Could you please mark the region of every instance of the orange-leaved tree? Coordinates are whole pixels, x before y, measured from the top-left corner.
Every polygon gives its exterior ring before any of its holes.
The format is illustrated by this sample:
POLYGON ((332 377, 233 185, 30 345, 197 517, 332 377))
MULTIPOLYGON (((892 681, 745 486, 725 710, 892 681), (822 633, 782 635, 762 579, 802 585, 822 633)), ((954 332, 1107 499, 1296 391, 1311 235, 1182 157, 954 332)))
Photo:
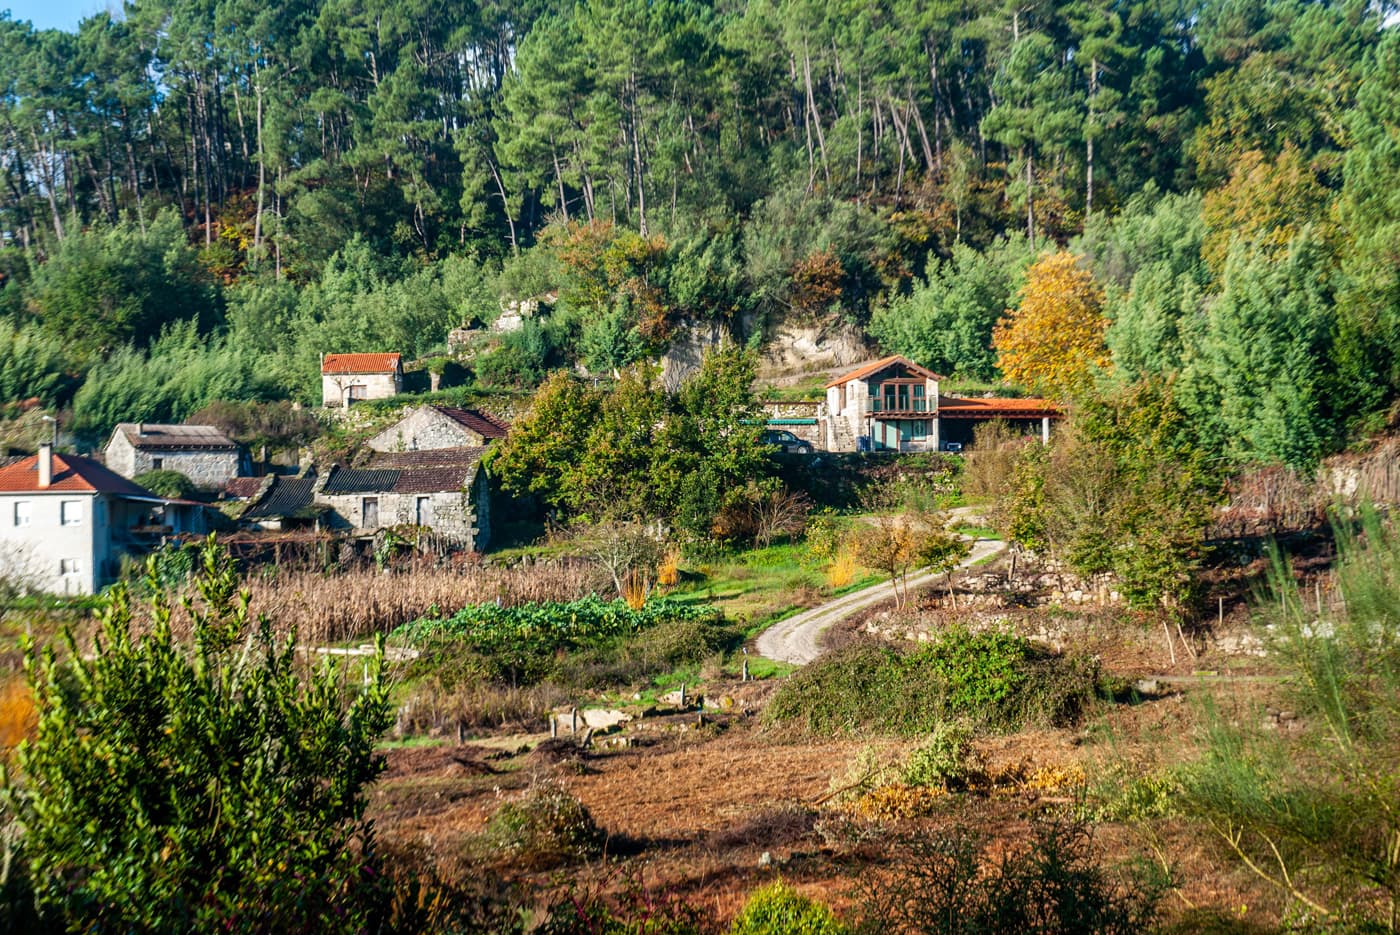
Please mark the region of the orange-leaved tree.
POLYGON ((1078 265, 1079 258, 1064 251, 1042 258, 1029 269, 1018 310, 1009 310, 992 332, 998 367, 1008 380, 1058 400, 1068 400, 1089 387, 1094 369, 1104 367, 1110 362, 1104 338, 1107 321, 1102 312, 1104 294, 1089 272, 1078 265))

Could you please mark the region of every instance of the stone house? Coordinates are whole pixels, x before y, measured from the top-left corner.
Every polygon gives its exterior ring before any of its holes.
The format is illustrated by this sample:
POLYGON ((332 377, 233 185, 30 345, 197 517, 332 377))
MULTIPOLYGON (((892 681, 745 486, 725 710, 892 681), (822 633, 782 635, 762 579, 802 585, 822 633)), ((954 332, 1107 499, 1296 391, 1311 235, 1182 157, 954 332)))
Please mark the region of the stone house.
POLYGON ((284 530, 302 526, 341 530, 355 536, 371 535, 381 529, 397 526, 421 526, 432 530, 442 541, 462 549, 482 551, 490 536, 490 506, 487 480, 479 462, 485 448, 458 448, 424 451, 378 454, 367 468, 332 467, 324 476, 270 478, 259 486, 237 518, 242 527, 263 530, 284 530))
POLYGON ((367 446, 375 452, 402 452, 456 448, 479 448, 507 435, 508 425, 490 414, 477 410, 431 405, 425 405, 412 410, 397 423, 367 441, 367 446))
POLYGON ((329 408, 348 407, 357 401, 390 398, 399 394, 403 388, 403 374, 400 353, 352 353, 348 354, 323 354, 321 360, 323 406, 329 408))
POLYGON ((939 384, 944 378, 902 356, 894 355, 867 364, 839 376, 827 384, 825 414, 829 451, 917 451, 946 449, 950 444, 960 447, 971 444, 974 426, 997 418, 1029 431, 1036 431, 1048 442, 1050 421, 1062 417, 1061 411, 1047 400, 949 397, 940 395, 939 384))
POLYGON ((54 453, 47 443, 37 453, 0 469, 0 573, 23 588, 61 594, 92 594, 118 578, 122 557, 139 555, 161 545, 169 536, 207 531, 202 505, 159 497, 90 458, 54 453))
POLYGON ((152 470, 174 470, 186 476, 199 488, 218 489, 230 479, 249 472, 247 452, 213 426, 139 423, 121 423, 116 426, 104 452, 105 464, 122 477, 132 478, 152 470))

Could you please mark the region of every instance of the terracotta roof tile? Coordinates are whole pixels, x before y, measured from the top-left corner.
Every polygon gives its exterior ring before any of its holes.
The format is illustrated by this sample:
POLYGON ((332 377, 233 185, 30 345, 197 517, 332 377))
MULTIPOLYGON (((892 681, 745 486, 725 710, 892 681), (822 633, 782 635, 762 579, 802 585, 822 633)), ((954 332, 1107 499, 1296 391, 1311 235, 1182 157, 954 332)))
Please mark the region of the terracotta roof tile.
POLYGON ((432 449, 404 452, 379 452, 374 454, 371 461, 371 467, 379 469, 401 468, 460 467, 464 470, 469 469, 478 462, 487 449, 482 447, 432 449))
POLYGON ((231 498, 240 499, 245 499, 255 496, 265 482, 269 483, 265 477, 236 477, 226 481, 223 488, 224 493, 231 498))
POLYGON ((472 465, 458 465, 402 470, 392 492, 404 494, 423 494, 462 491, 471 476, 472 465))
POLYGON ((347 354, 327 354, 323 356, 321 373, 326 374, 372 374, 393 372, 399 369, 401 353, 349 353, 347 354))
POLYGON ((508 432, 508 424, 488 413, 478 410, 433 405, 433 409, 486 439, 505 438, 508 432))
POLYGON ((159 499, 156 494, 113 472, 94 460, 82 456, 54 453, 52 457, 52 482, 46 489, 38 485, 38 455, 32 455, 0 469, 0 492, 10 493, 23 492, 41 493, 52 492, 110 493, 124 496, 159 499))
POLYGON ((826 385, 828 388, 845 384, 850 381, 870 376, 895 364, 901 364, 916 372, 936 381, 940 381, 944 378, 900 355, 892 355, 876 361, 869 363, 829 381, 826 385))
POLYGON ((937 415, 942 418, 993 418, 997 417, 1012 418, 1037 418, 1045 416, 1060 417, 1063 411, 1049 400, 1037 398, 973 398, 940 396, 937 415))

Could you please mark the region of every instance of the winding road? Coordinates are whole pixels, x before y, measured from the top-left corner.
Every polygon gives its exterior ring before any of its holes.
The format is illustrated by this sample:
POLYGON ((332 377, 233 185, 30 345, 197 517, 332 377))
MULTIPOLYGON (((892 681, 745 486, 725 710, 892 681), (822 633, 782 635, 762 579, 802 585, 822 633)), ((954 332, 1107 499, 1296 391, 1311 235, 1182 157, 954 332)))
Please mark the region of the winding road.
MULTIPOLYGON (((894 596, 890 582, 882 582, 853 592, 780 621, 761 633, 755 643, 758 655, 776 661, 799 665, 804 665, 816 659, 822 652, 819 645, 822 633, 831 626, 870 606, 894 596)), ((1003 550, 1006 543, 995 539, 979 539, 974 541, 971 552, 957 567, 965 568, 1003 550)), ((943 572, 924 572, 911 575, 907 583, 911 590, 943 579, 943 572)))

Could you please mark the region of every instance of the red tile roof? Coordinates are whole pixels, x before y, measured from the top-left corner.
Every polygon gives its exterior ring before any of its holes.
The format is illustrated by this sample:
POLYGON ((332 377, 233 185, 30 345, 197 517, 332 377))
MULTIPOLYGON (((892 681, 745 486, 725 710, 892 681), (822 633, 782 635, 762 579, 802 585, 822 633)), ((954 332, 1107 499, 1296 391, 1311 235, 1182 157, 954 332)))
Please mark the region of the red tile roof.
POLYGON ((264 477, 237 477, 228 479, 223 486, 224 493, 229 497, 237 499, 248 499, 259 493, 265 481, 271 486, 271 481, 264 477))
POLYGON ((437 406, 432 406, 433 409, 486 439, 505 438, 508 432, 508 424, 488 413, 479 410, 437 406))
POLYGON ((944 378, 900 355, 892 355, 876 361, 869 363, 832 380, 827 383, 828 388, 841 385, 853 380, 861 379, 879 372, 898 363, 930 380, 940 381, 944 378))
POLYGON ((148 490, 118 475, 92 459, 80 456, 54 453, 52 457, 52 483, 46 488, 40 488, 38 481, 38 455, 33 455, 0 469, 0 493, 107 493, 155 500, 160 498, 148 490))
POLYGON ((476 464, 487 449, 483 447, 466 447, 462 448, 430 449, 405 452, 377 452, 372 455, 370 466, 374 468, 392 468, 405 469, 416 468, 461 467, 464 471, 476 464))
POLYGON ((399 368, 401 357, 400 353, 350 353, 346 354, 325 354, 322 359, 322 374, 374 374, 396 372, 399 368))
POLYGON ((941 396, 938 402, 937 415, 941 418, 1021 418, 1060 417, 1063 411, 1049 400, 1037 398, 973 398, 941 396))

